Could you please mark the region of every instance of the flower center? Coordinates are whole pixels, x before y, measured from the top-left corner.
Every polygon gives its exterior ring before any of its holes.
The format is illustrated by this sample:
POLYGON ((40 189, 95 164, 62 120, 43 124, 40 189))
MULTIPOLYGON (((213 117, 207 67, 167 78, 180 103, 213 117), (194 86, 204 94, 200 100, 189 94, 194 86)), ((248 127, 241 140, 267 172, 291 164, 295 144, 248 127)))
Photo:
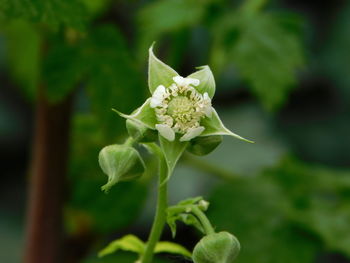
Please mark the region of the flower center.
POLYGON ((170 116, 176 119, 178 118, 181 119, 186 119, 195 111, 193 103, 187 97, 183 96, 177 96, 179 97, 175 97, 169 102, 167 112, 170 116))
POLYGON ((177 82, 166 88, 163 86, 159 86, 152 96, 151 103, 151 107, 155 108, 156 116, 159 124, 168 126, 170 128, 175 132, 185 134, 190 131, 199 127, 202 118, 209 115, 211 108, 211 101, 206 92, 203 96, 196 89, 189 85, 179 85, 177 82))

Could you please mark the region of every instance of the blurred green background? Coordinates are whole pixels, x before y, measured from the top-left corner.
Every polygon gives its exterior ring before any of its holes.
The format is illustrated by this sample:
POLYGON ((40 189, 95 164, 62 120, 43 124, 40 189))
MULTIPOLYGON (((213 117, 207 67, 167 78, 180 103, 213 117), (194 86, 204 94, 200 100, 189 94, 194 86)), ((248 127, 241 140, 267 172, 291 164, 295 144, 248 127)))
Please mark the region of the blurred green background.
MULTIPOLYGON (((156 1, 116 0, 0 0, 0 151, 1 159, 0 210, 0 263, 22 263, 24 247, 30 172, 35 133, 35 117, 38 113, 38 98, 46 101, 53 107, 71 100, 72 108, 64 112, 72 123, 58 128, 57 134, 69 132, 68 173, 61 176, 65 178, 64 228, 65 254, 64 262, 80 262, 85 263, 134 262, 134 254, 120 253, 100 259, 96 255, 109 241, 131 232, 145 241, 153 219, 155 194, 155 161, 146 159, 150 172, 138 181, 117 184, 107 195, 99 190, 108 178, 99 169, 97 158, 99 150, 105 145, 122 142, 126 135, 125 122, 111 111, 112 107, 129 114, 149 95, 147 85, 147 48, 156 40, 155 54, 185 77, 193 71, 195 66, 209 64, 217 81, 217 92, 213 102, 227 127, 241 135, 257 142, 252 145, 227 137, 215 152, 203 158, 185 155, 170 182, 170 202, 174 203, 184 198, 202 195, 212 203, 207 214, 217 229, 232 231, 242 243, 242 249, 236 263, 337 263, 350 262, 350 66, 350 1, 256 0, 160 0, 156 1), (39 98, 38 89, 44 94, 39 98)), ((191 250, 200 237, 199 233, 181 224, 176 240, 191 250)), ((157 257, 158 262, 187 262, 184 258, 168 255, 157 257)), ((170 232, 167 227, 162 239, 171 240, 170 232)))

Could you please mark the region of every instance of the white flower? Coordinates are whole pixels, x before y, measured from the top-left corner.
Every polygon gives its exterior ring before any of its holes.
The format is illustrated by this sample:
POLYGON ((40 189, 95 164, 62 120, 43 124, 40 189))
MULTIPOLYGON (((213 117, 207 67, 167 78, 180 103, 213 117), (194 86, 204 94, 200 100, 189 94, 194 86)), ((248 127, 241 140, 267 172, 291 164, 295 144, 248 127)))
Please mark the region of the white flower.
POLYGON ((219 117, 212 105, 211 100, 215 93, 215 80, 209 66, 200 66, 198 70, 186 77, 182 77, 173 69, 158 59, 153 53, 153 46, 149 50, 148 86, 152 95, 139 108, 129 115, 116 111, 120 115, 125 118, 132 120, 139 125, 152 130, 157 130, 161 137, 169 141, 173 141, 174 145, 180 141, 189 141, 198 136, 205 137, 211 136, 226 135, 232 136, 242 140, 249 141, 234 133, 225 127, 219 117))
POLYGON ((201 120, 206 117, 211 117, 212 109, 211 104, 211 100, 207 92, 202 95, 193 87, 190 85, 199 85, 200 83, 199 79, 189 78, 184 78, 180 76, 173 77, 174 82, 167 89, 162 85, 158 86, 150 99, 150 107, 155 109, 156 117, 159 123, 155 127, 163 137, 170 141, 175 140, 175 133, 183 134, 179 141, 188 141, 200 135, 205 129, 204 127, 200 125, 201 120))

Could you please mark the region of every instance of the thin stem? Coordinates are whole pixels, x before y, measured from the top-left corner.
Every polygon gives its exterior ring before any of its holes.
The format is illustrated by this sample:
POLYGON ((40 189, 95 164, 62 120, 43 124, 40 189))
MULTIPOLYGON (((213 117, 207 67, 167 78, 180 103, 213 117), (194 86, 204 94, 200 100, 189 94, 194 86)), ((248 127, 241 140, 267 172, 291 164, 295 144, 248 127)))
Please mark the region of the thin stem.
POLYGON ((210 222, 204 213, 196 206, 192 206, 192 211, 194 215, 198 218, 202 225, 206 234, 207 235, 215 233, 214 229, 211 224, 210 222))
POLYGON ((157 205, 155 217, 145 251, 142 258, 142 263, 151 263, 153 258, 154 249, 156 245, 159 240, 166 221, 167 197, 167 183, 163 183, 167 176, 167 166, 164 158, 160 158, 159 179, 159 183, 158 192, 157 205))

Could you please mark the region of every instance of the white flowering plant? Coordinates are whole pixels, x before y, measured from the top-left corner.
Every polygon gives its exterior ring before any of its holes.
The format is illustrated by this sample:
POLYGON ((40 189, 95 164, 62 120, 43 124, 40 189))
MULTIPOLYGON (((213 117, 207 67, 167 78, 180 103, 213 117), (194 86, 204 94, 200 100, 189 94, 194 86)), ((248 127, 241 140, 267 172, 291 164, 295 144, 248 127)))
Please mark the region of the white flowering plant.
POLYGON ((132 235, 128 235, 111 243, 100 252, 100 256, 112 253, 119 249, 131 251, 139 254, 138 262, 145 263, 151 263, 155 253, 165 252, 179 254, 191 258, 196 263, 203 263, 232 262, 236 257, 240 248, 238 240, 231 234, 227 232, 215 233, 214 229, 205 214, 209 203, 200 197, 185 200, 174 206, 168 206, 167 195, 167 184, 180 157, 186 150, 196 155, 204 155, 210 153, 221 143, 223 135, 233 136, 238 139, 252 142, 232 132, 224 126, 212 104, 212 99, 215 93, 215 81, 209 66, 199 67, 197 71, 186 77, 182 77, 174 70, 156 57, 151 46, 149 53, 148 84, 151 95, 142 105, 129 115, 115 110, 120 116, 126 118, 126 125, 130 136, 123 145, 109 145, 102 149, 99 155, 99 162, 102 169, 108 176, 108 183, 101 188, 107 191, 119 181, 132 179, 142 175, 145 170, 144 160, 134 147, 138 143, 145 147, 159 159, 159 181, 157 207, 155 217, 149 238, 146 243, 132 235), (198 229, 205 235, 196 246, 192 253, 177 243, 159 241, 164 226, 167 222, 175 237, 176 231, 176 221, 181 221, 198 229))

